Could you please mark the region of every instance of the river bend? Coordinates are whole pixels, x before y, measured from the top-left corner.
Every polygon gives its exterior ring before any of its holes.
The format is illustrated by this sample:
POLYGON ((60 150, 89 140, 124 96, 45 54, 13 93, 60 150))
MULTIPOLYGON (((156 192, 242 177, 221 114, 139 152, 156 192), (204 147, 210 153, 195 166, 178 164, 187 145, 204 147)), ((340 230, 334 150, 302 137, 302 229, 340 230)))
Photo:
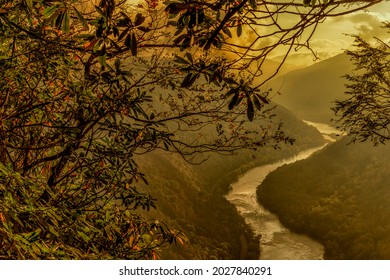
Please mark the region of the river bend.
POLYGON ((231 190, 226 197, 230 202, 234 204, 247 223, 251 226, 256 234, 261 235, 260 244, 261 255, 260 259, 286 260, 291 259, 297 260, 304 259, 322 259, 324 251, 323 246, 309 237, 304 235, 298 234, 292 232, 281 224, 277 216, 271 213, 258 203, 256 196, 256 189, 270 172, 283 165, 307 158, 314 152, 323 148, 323 146, 306 150, 290 158, 271 164, 256 167, 248 171, 239 178, 238 181, 231 185, 231 190))

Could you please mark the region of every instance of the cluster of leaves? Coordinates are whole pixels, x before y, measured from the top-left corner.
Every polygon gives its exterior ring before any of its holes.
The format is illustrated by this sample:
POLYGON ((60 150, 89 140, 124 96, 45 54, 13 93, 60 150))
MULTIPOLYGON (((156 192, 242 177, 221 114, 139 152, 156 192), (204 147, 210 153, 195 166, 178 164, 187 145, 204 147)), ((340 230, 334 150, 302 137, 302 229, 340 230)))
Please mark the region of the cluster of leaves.
MULTIPOLYGON (((76 207, 70 203, 70 199, 66 199, 67 192, 53 194, 53 198, 57 202, 48 204, 39 199, 45 190, 45 184, 35 179, 31 180, 24 177, 10 168, 1 164, 0 191, 0 198, 2 202, 0 209, 2 226, 0 231, 1 243, 1 259, 99 259, 128 258, 135 259, 156 258, 154 249, 159 248, 165 240, 174 241, 177 234, 163 225, 156 223, 150 223, 119 205, 86 205, 82 207, 76 207)), ((82 195, 88 194, 73 194, 73 199, 77 200, 82 195)), ((144 199, 139 201, 148 207, 151 204, 144 199)), ((70 189, 77 192, 77 186, 71 184, 70 189)), ((40 179, 44 181, 43 175, 40 179)))
MULTIPOLYGON (((390 54, 390 46, 382 41, 377 40, 376 44, 371 44, 356 35, 355 40, 357 50, 347 52, 355 66, 355 72, 345 76, 348 83, 346 85, 348 98, 344 100, 338 100, 333 110, 339 117, 340 127, 349 134, 353 136, 353 141, 362 141, 371 140, 374 145, 383 144, 390 139, 390 120, 389 116, 390 88, 389 64, 390 54)), ((386 28, 390 27, 388 23, 386 28)))
MULTIPOLYGON (((244 139, 236 137, 238 132, 228 137, 220 134, 221 141, 209 137, 201 143, 174 138, 169 121, 182 121, 185 126, 195 126, 194 131, 211 120, 232 121, 238 116, 222 110, 226 103, 216 89, 211 101, 195 102, 193 96, 196 91, 198 75, 190 76, 175 72, 183 61, 164 63, 165 56, 147 45, 157 44, 166 34, 158 33, 165 18, 146 5, 128 6, 107 0, 103 0, 97 5, 85 6, 77 1, 15 1, 6 3, 0 16, 0 62, 2 66, 0 77, 1 96, 0 100, 1 228, 1 257, 10 259, 35 258, 56 259, 67 258, 121 258, 153 258, 161 245, 175 243, 181 235, 162 224, 146 221, 137 211, 142 208, 147 211, 156 206, 154 199, 137 191, 138 181, 147 182, 133 157, 157 148, 182 152, 181 148, 188 148, 191 155, 194 151, 233 150, 246 146, 245 141, 238 145, 232 145, 244 139), (186 94, 182 108, 171 97, 171 92, 164 90, 168 82, 186 94), (161 99, 152 96, 158 90, 161 99)), ((221 64, 214 61, 205 62, 186 54, 191 63, 182 71, 203 73, 213 85, 226 86, 226 79, 221 64)), ((200 98, 208 89, 203 87, 196 95, 200 98)))
POLYGON ((120 57, 115 57, 114 50, 137 55, 138 34, 148 31, 140 26, 146 19, 137 12, 133 23, 128 18, 125 35, 119 34, 116 25, 124 26, 124 12, 116 24, 112 19, 114 12, 114 2, 103 1, 95 8, 94 18, 87 19, 78 11, 77 2, 14 2, 6 3, 7 13, 0 16, 1 45, 0 54, 2 64, 0 110, 1 135, 0 146, 1 178, 0 182, 1 194, 1 257, 12 259, 28 259, 35 258, 56 259, 69 258, 142 259, 155 257, 155 250, 164 244, 174 242, 179 235, 162 224, 156 225, 145 220, 133 210, 155 208, 155 202, 150 196, 138 192, 136 187, 139 180, 147 181, 132 157, 137 149, 148 150, 156 146, 165 133, 158 131, 158 123, 147 123, 152 115, 146 113, 143 104, 151 101, 145 90, 135 85, 129 68, 122 64, 125 60, 120 57), (125 37, 123 46, 119 46, 111 37, 125 37), (144 119, 139 122, 131 122, 130 117, 144 119), (87 27, 91 29, 91 33, 86 32, 87 27))

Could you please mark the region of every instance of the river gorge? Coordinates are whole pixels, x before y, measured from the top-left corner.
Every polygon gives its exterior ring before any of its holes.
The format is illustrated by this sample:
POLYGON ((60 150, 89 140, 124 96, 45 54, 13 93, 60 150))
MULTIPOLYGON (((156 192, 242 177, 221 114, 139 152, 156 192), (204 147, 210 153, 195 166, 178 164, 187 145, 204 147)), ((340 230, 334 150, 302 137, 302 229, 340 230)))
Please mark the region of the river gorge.
MULTIPOLYGON (((307 236, 292 232, 281 224, 277 216, 268 211, 257 201, 256 194, 256 189, 269 173, 281 166, 305 159, 315 152, 321 150, 325 145, 321 146, 305 150, 292 157, 270 164, 259 166, 249 170, 245 173, 235 182, 231 184, 231 189, 226 198, 237 207, 239 212, 253 229, 255 233, 261 236, 260 241, 260 248, 261 252, 260 259, 285 260, 291 259, 298 260, 323 259, 324 247, 319 243, 307 236)), ((330 135, 338 131, 325 124, 308 123, 316 127, 327 139, 335 141, 330 135)))

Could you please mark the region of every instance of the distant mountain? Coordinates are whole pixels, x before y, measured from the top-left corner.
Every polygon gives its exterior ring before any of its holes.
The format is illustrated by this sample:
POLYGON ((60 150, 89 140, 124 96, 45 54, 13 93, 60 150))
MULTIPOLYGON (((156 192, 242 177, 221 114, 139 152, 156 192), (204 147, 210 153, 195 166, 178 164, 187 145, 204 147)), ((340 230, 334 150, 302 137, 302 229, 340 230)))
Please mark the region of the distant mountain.
POLYGON ((304 66, 287 63, 284 63, 276 74, 275 73, 281 63, 282 62, 277 60, 271 59, 266 59, 263 64, 261 68, 263 74, 257 82, 263 81, 263 80, 267 79, 275 74, 275 77, 277 77, 285 74, 298 69, 302 68, 304 66))
MULTIPOLYGON (((337 53, 321 52, 316 54, 318 58, 317 60, 311 53, 302 53, 290 54, 285 62, 289 65, 293 65, 297 68, 304 68, 333 57, 339 54, 337 53)), ((272 60, 279 62, 283 60, 285 56, 277 56, 272 58, 272 60)))
POLYGON ((307 234, 321 242, 325 247, 325 259, 390 259, 390 161, 390 146, 385 145, 373 147, 372 143, 359 143, 346 145, 352 140, 346 137, 341 140, 329 145, 308 159, 283 166, 269 174, 257 190, 258 198, 263 206, 277 214, 282 223, 291 229, 301 233, 307 234))
POLYGON ((343 94, 345 90, 344 84, 345 80, 341 77, 353 70, 353 65, 346 54, 339 54, 339 55, 317 63, 305 68, 292 71, 286 74, 280 76, 270 82, 266 87, 272 89, 273 101, 282 105, 296 114, 297 116, 309 121, 329 123, 334 116, 330 108, 335 100, 343 98, 343 94))

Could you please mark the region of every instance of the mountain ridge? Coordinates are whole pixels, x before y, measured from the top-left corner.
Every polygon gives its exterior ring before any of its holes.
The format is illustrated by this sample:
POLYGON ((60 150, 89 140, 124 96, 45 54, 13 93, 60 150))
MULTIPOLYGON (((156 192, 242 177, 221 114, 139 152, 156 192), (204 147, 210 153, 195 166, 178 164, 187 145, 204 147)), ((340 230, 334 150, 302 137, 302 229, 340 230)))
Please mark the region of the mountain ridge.
POLYGON ((264 89, 272 89, 271 96, 273 101, 285 107, 302 119, 315 122, 330 123, 334 115, 333 111, 330 109, 336 99, 343 99, 345 90, 344 85, 346 81, 342 78, 344 75, 353 71, 353 65, 347 54, 340 54, 330 58, 319 62, 307 67, 295 70, 279 76, 268 83, 264 89))

